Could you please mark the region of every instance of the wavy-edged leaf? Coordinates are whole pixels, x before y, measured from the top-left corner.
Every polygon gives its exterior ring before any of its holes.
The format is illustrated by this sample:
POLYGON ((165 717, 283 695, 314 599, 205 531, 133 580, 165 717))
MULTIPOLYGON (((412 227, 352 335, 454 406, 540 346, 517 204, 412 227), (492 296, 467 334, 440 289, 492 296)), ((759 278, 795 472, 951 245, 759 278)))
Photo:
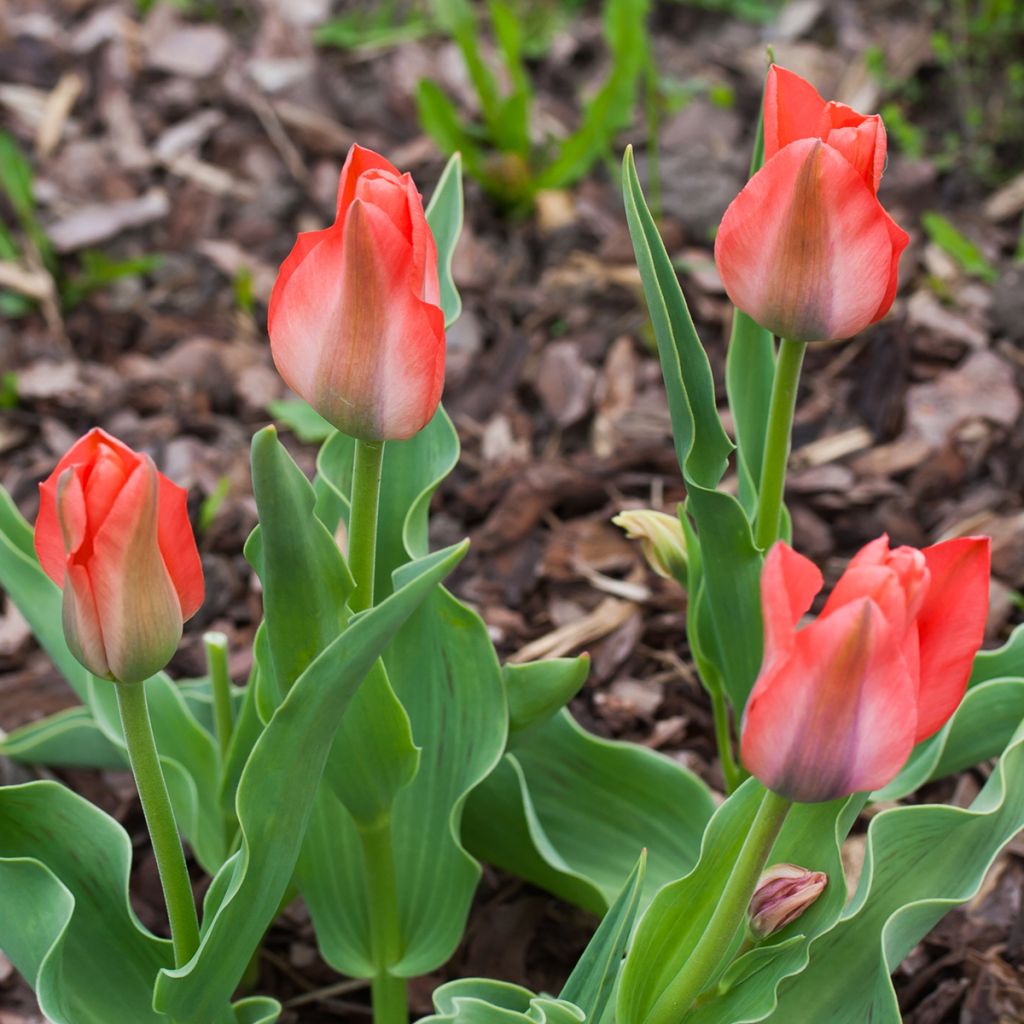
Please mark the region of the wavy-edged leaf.
POLYGON ((151 1008, 152 990, 158 971, 173 964, 171 944, 150 934, 139 923, 129 905, 128 886, 132 844, 120 825, 93 805, 59 784, 46 781, 0 788, 0 946, 35 990, 43 1013, 56 1024, 108 1024, 116 1020, 130 1020, 135 1024, 170 1024, 151 1008))
MULTIPOLYGON (((396 797, 390 814, 405 955, 391 972, 410 976, 431 970, 451 955, 461 935, 481 868, 460 844, 460 823, 466 794, 493 769, 506 745, 507 711, 500 669, 484 624, 477 615, 440 588, 407 622, 384 656, 390 680, 408 714, 421 756, 418 774, 396 797)), ((338 969, 357 976, 373 974, 367 925, 363 861, 354 825, 344 812, 320 800, 297 876, 309 906, 323 954, 338 969)), ((385 595, 404 578, 409 558, 426 552, 430 496, 458 458, 457 436, 442 408, 426 429, 407 442, 390 442, 385 449, 378 530, 377 591, 385 595)), ((352 445, 340 434, 325 445, 320 456, 321 509, 346 514, 345 483, 350 477, 352 445), (325 500, 325 490, 334 493, 333 502, 325 500)))
POLYGON ((759 582, 762 555, 754 543, 745 511, 735 497, 716 490, 733 447, 718 416, 710 365, 691 318, 673 266, 642 193, 631 149, 627 149, 624 160, 624 197, 628 224, 656 339, 668 399, 677 456, 687 490, 687 511, 695 520, 710 614, 717 640, 699 638, 704 650, 718 649, 724 685, 738 714, 742 709, 760 667, 762 651, 759 582))
MULTIPOLYGON (((705 834, 699 862, 690 873, 660 889, 638 925, 620 982, 616 1017, 619 1024, 642 1024, 693 950, 718 906, 723 890, 766 790, 755 779, 749 779, 716 811, 705 834)), ((824 804, 795 806, 787 818, 768 863, 791 859, 813 870, 824 870, 832 881, 824 897, 795 924, 774 938, 786 946, 786 955, 797 953, 797 944, 786 941, 797 931, 811 933, 814 928, 836 919, 846 897, 839 847, 863 800, 856 797, 824 804)), ((742 937, 738 932, 733 944, 737 947, 742 937)))
POLYGON ((697 861, 702 833, 714 809, 714 801, 703 783, 676 763, 647 748, 602 739, 585 732, 565 710, 537 728, 515 736, 503 764, 471 794, 463 829, 468 847, 479 856, 598 914, 605 913, 643 846, 649 851, 644 898, 697 861))
POLYGON ((979 890, 989 867, 1004 845, 1024 827, 1024 727, 1020 727, 978 797, 967 810, 948 806, 922 805, 889 809, 873 818, 868 830, 864 866, 856 895, 837 924, 812 942, 810 963, 804 971, 782 983, 777 1004, 768 1014, 743 1018, 744 1022, 769 1020, 782 1024, 798 1017, 835 1024, 860 1024, 867 1019, 880 1024, 899 1024, 900 1015, 889 973, 952 907, 972 898, 979 890))
POLYGON ((452 262, 456 245, 461 234, 464 218, 462 176, 462 159, 459 152, 454 152, 449 159, 435 187, 425 213, 437 247, 441 306, 444 313, 446 328, 455 322, 461 313, 462 306, 461 299, 452 276, 452 262))
POLYGON ((601 1021, 614 989, 639 906, 646 863, 646 850, 640 857, 560 992, 559 998, 578 1006, 584 1013, 587 1020, 596 1023, 601 1021))
POLYGON ((126 769, 128 764, 124 750, 111 742, 98 726, 87 708, 80 706, 66 709, 17 729, 6 735, 0 743, 0 754, 20 763, 27 763, 108 769, 126 769))
POLYGON ((438 987, 432 995, 436 1013, 422 1019, 419 1024, 584 1024, 584 1014, 581 1009, 564 1000, 536 995, 523 987, 505 982, 486 979, 459 979, 438 987))
POLYGON ((378 605, 353 618, 346 631, 324 650, 296 681, 257 740, 239 782, 236 807, 242 835, 241 848, 223 867, 211 885, 199 951, 185 967, 160 974, 154 1002, 162 1012, 181 1020, 215 1022, 277 910, 291 878, 318 787, 339 722, 370 667, 407 618, 464 555, 465 544, 422 559, 412 569, 404 586, 378 605))

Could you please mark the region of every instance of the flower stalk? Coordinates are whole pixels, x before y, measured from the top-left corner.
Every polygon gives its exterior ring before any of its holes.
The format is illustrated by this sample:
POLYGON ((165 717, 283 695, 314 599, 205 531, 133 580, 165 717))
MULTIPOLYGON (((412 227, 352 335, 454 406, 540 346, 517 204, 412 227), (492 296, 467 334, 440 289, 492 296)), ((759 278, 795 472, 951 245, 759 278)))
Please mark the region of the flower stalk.
POLYGON ((118 704, 130 763, 134 775, 156 860, 169 922, 176 967, 181 967, 190 960, 198 948, 200 940, 197 913, 184 855, 153 735, 143 683, 115 683, 118 704))

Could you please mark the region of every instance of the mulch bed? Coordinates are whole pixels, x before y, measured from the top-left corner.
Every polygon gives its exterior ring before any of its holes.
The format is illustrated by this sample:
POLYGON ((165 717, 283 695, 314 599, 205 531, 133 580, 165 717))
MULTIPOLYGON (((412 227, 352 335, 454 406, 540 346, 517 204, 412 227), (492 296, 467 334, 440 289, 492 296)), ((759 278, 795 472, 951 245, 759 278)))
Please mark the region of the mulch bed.
MULTIPOLYGON (((154 456, 161 469, 190 490, 209 594, 170 669, 182 677, 203 673, 200 634, 212 626, 229 634, 234 677, 244 679, 261 604, 240 548, 256 519, 246 465, 248 441, 284 388, 271 364, 265 331, 265 298, 296 230, 324 226, 332 213, 339 164, 354 139, 385 153, 429 191, 443 161, 418 128, 412 94, 420 76, 436 78, 468 109, 473 103, 453 47, 435 38, 349 53, 313 46, 311 30, 330 0, 270 0, 181 10, 159 3, 144 16, 129 2, 13 0, 0 9, 0 122, 33 156, 39 213, 71 277, 87 249, 121 260, 159 254, 160 266, 97 291, 67 312, 34 266, 42 297, 35 312, 0 324, 0 369, 16 373, 18 402, 0 418, 0 480, 27 516, 35 516, 35 487, 75 438, 96 423, 154 456)), ((609 518, 627 506, 673 509, 684 495, 670 440, 669 419, 612 163, 561 197, 545 197, 535 217, 508 219, 467 181, 467 224, 454 264, 466 311, 450 333, 446 405, 462 436, 463 458, 435 499, 432 529, 438 545, 469 535, 474 544, 453 589, 483 615, 503 657, 528 648, 535 656, 590 651, 594 670, 573 711, 596 733, 639 741, 678 759, 721 790, 708 709, 681 634, 683 594, 653 575, 609 518)), ((886 530, 896 542, 922 545, 965 530, 993 536, 995 575, 989 637, 996 644, 1022 616, 1024 505, 1024 272, 1013 264, 1024 201, 1024 179, 982 180, 963 166, 894 152, 881 197, 912 238, 893 315, 855 340, 810 352, 799 403, 789 493, 796 547, 819 562, 831 582, 857 547, 886 530), (998 283, 970 275, 921 232, 920 215, 941 210, 1001 273, 998 283)), ((656 6, 656 52, 663 75, 698 85, 696 98, 662 123, 663 231, 720 382, 729 309, 710 257, 710 231, 744 179, 768 38, 779 60, 868 111, 885 99, 863 56, 878 48, 905 79, 935 84, 929 24, 914 4, 792 4, 774 30, 666 1, 656 6), (710 86, 731 90, 731 108, 710 101, 710 86)), ((897 989, 909 1024, 999 1024, 1024 1019, 1024 860, 1019 838, 998 861, 978 898, 946 918, 896 972, 897 989)), ((413 1009, 430 1012, 429 992, 441 980, 475 973, 556 991, 593 929, 592 919, 513 879, 487 870, 463 947, 438 975, 413 983, 413 1009)), ((339 979, 319 961, 308 916, 295 905, 268 935, 258 988, 292 1004, 284 1020, 306 1023, 367 1019, 367 987, 339 979)), ((74 702, 10 603, 0 606, 0 722, 7 730, 74 702)), ((587 89, 603 72, 598 11, 592 3, 535 71, 545 124, 573 124, 572 88, 587 89)), ((122 820, 139 845, 134 891, 141 920, 159 930, 159 889, 129 777, 61 771, 61 779, 122 820)), ((31 992, 0 956, 0 1024, 40 1021, 31 992)), ((968 803, 985 777, 984 767, 933 787, 927 797, 968 803)), ((928 131, 958 132, 956 109, 939 104, 928 131)), ((310 472, 315 449, 287 440, 310 472)), ((7 782, 26 777, 24 769, 7 765, 7 782)))

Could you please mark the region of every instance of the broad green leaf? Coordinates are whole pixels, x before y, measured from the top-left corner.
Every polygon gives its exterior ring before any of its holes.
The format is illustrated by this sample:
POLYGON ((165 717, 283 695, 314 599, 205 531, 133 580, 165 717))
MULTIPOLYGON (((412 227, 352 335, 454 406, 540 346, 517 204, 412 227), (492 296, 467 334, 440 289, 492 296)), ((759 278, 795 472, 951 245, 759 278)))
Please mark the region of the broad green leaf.
MULTIPOLYGON (((618 1024, 641 1024, 691 954, 717 907, 730 872, 742 846, 765 790, 755 779, 747 780, 715 813, 705 834, 699 862, 690 873, 660 889, 639 923, 621 978, 617 1006, 618 1024)), ((804 931, 834 920, 846 899, 839 845, 856 816, 862 797, 825 804, 795 806, 790 812, 767 864, 791 859, 813 870, 826 870, 832 883, 823 898, 799 921, 774 939, 785 945, 786 956, 799 955, 797 944, 785 941, 796 931, 804 931)), ((699 1019, 693 1013, 687 1019, 699 1019)))
POLYGON ((441 307, 444 313, 446 327, 451 326, 461 314, 462 304, 452 276, 452 262, 455 249, 463 227, 463 200, 461 155, 457 152, 452 154, 436 185, 425 213, 437 247, 441 307))
MULTIPOLYGON (((415 742, 421 750, 420 768, 411 783, 397 794, 390 816, 402 923, 404 956, 393 972, 410 976, 432 970, 451 955, 462 933, 480 869, 458 840, 465 794, 492 770, 505 746, 508 710, 499 667, 483 621, 441 588, 422 605, 392 642, 384 658, 392 685, 409 715, 415 742)), ((357 976, 373 973, 367 928, 362 859, 358 835, 348 814, 320 800, 299 867, 298 879, 310 909, 324 956, 339 970, 357 976)), ((385 449, 378 531, 377 591, 384 596, 403 580, 409 558, 426 553, 430 496, 458 459, 457 436, 442 408, 429 425, 408 442, 389 442, 385 449)), ((323 447, 319 461, 322 509, 346 514, 345 483, 350 477, 352 446, 339 434, 323 447)))
POLYGON ((451 981, 437 988, 432 995, 436 1013, 421 1020, 419 1024, 584 1024, 585 1017, 581 1009, 566 1001, 543 996, 539 996, 520 986, 500 981, 473 978, 451 981))
POLYGON ((558 998, 578 1006, 583 1012, 587 1021, 597 1022, 601 1021, 614 989, 639 906, 647 853, 643 852, 566 982, 558 998))
POLYGON ((10 732, 0 743, 0 754, 22 763, 125 770, 128 766, 124 750, 112 743, 98 726, 87 708, 79 706, 64 710, 10 732))
MULTIPOLYGON (((753 524, 762 465, 771 393, 775 370, 775 351, 773 335, 738 308, 734 310, 726 361, 726 388, 735 427, 740 500, 749 518, 753 524)), ((750 177, 763 165, 764 145, 763 109, 758 124, 750 168, 750 177)))
POLYGON ((590 658, 585 655, 578 658, 558 658, 523 664, 507 664, 502 668, 509 708, 509 727, 512 732, 521 732, 544 723, 552 717, 576 695, 585 682, 590 669, 590 658))
POLYGON ((761 555, 753 542, 747 517, 736 498, 716 490, 732 448, 718 415, 710 366, 692 321, 673 266, 643 197, 630 148, 624 158, 624 193, 627 218, 657 344, 668 400, 677 455, 688 494, 687 511, 693 516, 700 548, 709 614, 716 638, 698 637, 698 642, 706 652, 718 650, 724 684, 736 711, 741 712, 760 666, 762 629, 759 590, 761 555))
POLYGON ((774 1012, 741 1018, 742 1022, 768 1020, 782 1024, 798 1019, 844 1024, 861 1024, 865 1019, 880 1024, 899 1024, 900 1014, 889 974, 953 905, 971 899, 978 891, 991 864, 1003 846, 1024 827, 1024 728, 1019 729, 970 809, 931 805, 894 808, 873 817, 868 830, 864 866, 856 895, 837 924, 811 942, 809 967, 782 983, 774 1012))
POLYGON ((134 1024, 169 1024, 166 1018, 152 1009, 152 990, 158 971, 173 964, 170 943, 145 932, 132 911, 127 897, 132 845, 126 833, 113 819, 63 786, 46 781, 0 788, 0 946, 34 988, 42 1010, 54 1024, 103 1024, 130 1020, 134 1024))
POLYGON ((346 602, 354 584, 336 541, 313 514, 315 499, 313 488, 279 441, 274 427, 267 427, 252 436, 252 483, 261 522, 246 543, 246 556, 259 575, 263 588, 264 613, 272 661, 282 697, 310 663, 343 631, 347 620, 346 602))
POLYGON ((980 651, 975 657, 969 682, 970 687, 998 678, 1011 677, 1024 677, 1024 625, 1018 625, 1004 645, 997 649, 980 651))
POLYGON ((603 913, 613 900, 642 847, 648 849, 645 897, 697 861, 701 836, 715 806, 710 793, 697 778, 667 758, 640 746, 605 740, 584 732, 565 710, 537 728, 514 736, 503 766, 472 793, 463 825, 467 846, 479 856, 596 913, 603 913))
POLYGON ((240 849, 223 867, 210 886, 200 949, 185 967, 162 973, 156 985, 155 1006, 175 1019, 215 1023, 287 890, 335 733, 350 701, 375 660, 409 616, 463 556, 465 545, 419 560, 404 586, 378 605, 354 618, 347 629, 313 661, 296 681, 257 740, 239 782, 236 805, 242 836, 240 849))

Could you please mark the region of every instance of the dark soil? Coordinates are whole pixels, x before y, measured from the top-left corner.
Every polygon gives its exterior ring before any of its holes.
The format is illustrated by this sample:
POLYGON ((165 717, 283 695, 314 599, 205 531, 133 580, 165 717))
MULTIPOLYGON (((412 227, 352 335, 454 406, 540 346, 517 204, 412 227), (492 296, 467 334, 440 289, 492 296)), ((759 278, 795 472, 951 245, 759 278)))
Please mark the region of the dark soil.
MULTIPOLYGON (((63 276, 74 278, 88 249, 120 261, 159 254, 160 265, 97 291, 64 310, 31 242, 24 244, 21 285, 39 301, 25 315, 0 322, 0 370, 16 375, 16 394, 0 418, 0 481, 32 518, 37 484, 76 437, 95 424, 152 453, 161 469, 190 491, 209 593, 170 669, 182 677, 202 674, 201 631, 215 626, 231 637, 233 674, 244 680, 261 604, 240 548, 256 519, 246 466, 248 439, 286 390, 271 366, 264 324, 268 291, 297 230, 323 226, 332 212, 339 165, 352 140, 382 151, 430 192, 444 162, 418 127, 412 93, 420 76, 436 78, 468 109, 473 105, 455 49, 433 36, 387 48, 344 52, 313 46, 312 29, 333 8, 329 0, 157 4, 145 15, 130 0, 12 0, 0 5, 0 123, 32 157, 39 217, 55 243, 63 276)), ((1024 514, 1024 270, 1015 263, 1024 199, 1020 146, 1001 144, 983 167, 967 158, 976 119, 956 103, 927 104, 928 88, 965 70, 935 58, 934 32, 953 32, 944 4, 793 2, 772 28, 665 0, 653 14, 661 74, 696 87, 693 101, 662 118, 663 236, 683 269, 688 298, 720 382, 729 307, 711 262, 710 232, 744 180, 768 40, 780 61, 865 111, 893 101, 926 128, 919 153, 893 148, 881 198, 912 237, 893 314, 854 340, 810 352, 799 404, 789 491, 796 545, 835 578, 854 550, 881 532, 915 546, 969 531, 993 536, 995 573, 989 640, 996 644, 1021 617, 1024 514), (969 237, 998 276, 967 272, 921 230, 925 211, 939 211, 969 237)), ((651 573, 609 518, 627 506, 673 509, 684 495, 671 446, 668 414, 612 165, 599 167, 566 196, 545 197, 534 217, 506 218, 468 181, 467 222, 454 267, 466 310, 450 335, 446 405, 461 434, 464 457, 435 500, 433 527, 438 544, 469 535, 474 545, 454 589, 486 619, 502 654, 592 652, 594 672, 573 710, 591 730, 646 743, 687 764, 720 790, 708 705, 691 669, 681 627, 684 595, 651 573)), ((1023 843, 1018 839, 998 861, 978 898, 948 916, 897 971, 896 986, 910 1024, 1006 1024, 1024 1019, 1023 843)), ((473 973, 557 991, 595 922, 522 883, 487 870, 463 947, 441 973, 413 984, 413 1010, 426 1014, 437 982, 473 973)), ((291 1006, 284 1019, 305 1024, 367 1018, 366 986, 339 980, 319 959, 304 910, 292 906, 268 935, 259 987, 291 1006)), ((7 730, 74 702, 10 603, 0 606, 0 723, 7 730)), ((603 70, 598 11, 591 3, 535 69, 543 123, 572 126, 571 88, 590 89, 603 70)), ((65 771, 62 779, 122 820, 139 845, 135 891, 142 921, 159 929, 159 889, 129 777, 65 771)), ((0 1024, 41 1021, 31 993, 0 955, 0 1024)), ((968 803, 985 777, 980 769, 936 787, 934 798, 968 803)), ((968 66, 972 82, 1001 87, 1005 50, 993 44, 988 68, 968 66)), ((638 144, 642 177, 650 167, 640 126, 620 140, 638 144)), ((292 444, 311 471, 314 448, 292 444)))

